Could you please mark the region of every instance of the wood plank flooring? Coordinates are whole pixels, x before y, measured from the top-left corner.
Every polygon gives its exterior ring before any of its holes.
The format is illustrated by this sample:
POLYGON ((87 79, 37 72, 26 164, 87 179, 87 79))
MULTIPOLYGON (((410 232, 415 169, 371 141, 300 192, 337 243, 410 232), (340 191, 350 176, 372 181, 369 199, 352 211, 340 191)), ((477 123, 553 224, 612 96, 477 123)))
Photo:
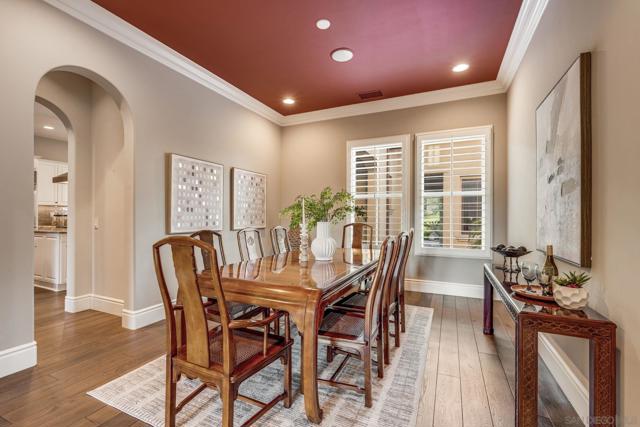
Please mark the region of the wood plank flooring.
MULTIPOLYGON (((38 344, 38 365, 31 369, 0 379, 0 426, 75 426, 141 426, 145 424, 88 396, 86 392, 119 376, 159 356, 164 348, 164 326, 162 322, 134 331, 122 329, 121 318, 94 311, 72 314, 64 312, 64 294, 35 289, 36 340, 38 344)), ((513 426, 514 403, 513 324, 498 303, 496 309, 496 336, 488 337, 481 333, 482 307, 480 300, 429 294, 408 293, 409 304, 434 307, 434 317, 429 343, 428 356, 418 421, 419 427, 441 427, 452 426, 485 427, 513 426)), ((541 365, 541 385, 545 399, 541 404, 539 426, 561 426, 565 416, 572 414, 572 409, 544 366, 541 365)))

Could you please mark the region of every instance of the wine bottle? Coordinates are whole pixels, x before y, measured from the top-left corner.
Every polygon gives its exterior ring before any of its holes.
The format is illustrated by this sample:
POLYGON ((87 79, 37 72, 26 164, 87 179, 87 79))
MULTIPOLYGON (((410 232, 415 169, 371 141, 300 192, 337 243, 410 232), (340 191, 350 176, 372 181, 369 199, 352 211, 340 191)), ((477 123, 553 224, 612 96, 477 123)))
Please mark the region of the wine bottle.
POLYGON ((546 250, 546 257, 543 269, 548 274, 557 277, 559 274, 558 269, 555 262, 553 254, 553 245, 547 245, 546 250))

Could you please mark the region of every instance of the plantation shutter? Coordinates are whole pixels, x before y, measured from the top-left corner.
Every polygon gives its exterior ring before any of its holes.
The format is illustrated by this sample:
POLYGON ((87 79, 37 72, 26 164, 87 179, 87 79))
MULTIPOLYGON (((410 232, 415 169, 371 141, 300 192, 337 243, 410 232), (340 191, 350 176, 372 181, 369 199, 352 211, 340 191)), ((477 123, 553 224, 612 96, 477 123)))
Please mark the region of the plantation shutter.
POLYGON ((421 178, 421 185, 415 190, 422 195, 418 208, 422 228, 421 243, 422 249, 456 250, 463 252, 488 250, 489 237, 488 168, 488 159, 489 135, 485 132, 458 134, 419 135, 417 139, 418 173, 421 178))
POLYGON ((404 199, 404 150, 402 141, 397 143, 377 144, 352 147, 350 151, 350 192, 354 196, 356 205, 364 209, 365 213, 364 221, 373 227, 373 236, 371 236, 374 245, 378 245, 389 235, 395 236, 402 230, 404 199))

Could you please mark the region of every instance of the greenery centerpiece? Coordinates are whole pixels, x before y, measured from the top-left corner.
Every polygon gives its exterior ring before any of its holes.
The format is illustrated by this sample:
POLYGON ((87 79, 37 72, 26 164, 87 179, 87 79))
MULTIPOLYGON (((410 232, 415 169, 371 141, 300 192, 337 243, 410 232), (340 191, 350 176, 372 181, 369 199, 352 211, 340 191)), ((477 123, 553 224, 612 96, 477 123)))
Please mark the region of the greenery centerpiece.
POLYGON ((309 196, 298 195, 295 199, 293 204, 281 210, 280 215, 286 217, 290 217, 290 228, 294 229, 299 227, 302 222, 302 202, 304 199, 305 205, 305 210, 306 222, 308 229, 313 229, 317 223, 324 222, 336 224, 343 220, 351 213, 355 213, 357 217, 365 217, 365 210, 361 207, 355 206, 354 197, 349 193, 343 190, 334 193, 330 187, 326 187, 321 191, 319 195, 313 194, 309 196))
POLYGON ((553 295, 555 300, 561 307, 575 310, 584 308, 588 302, 588 290, 584 287, 589 280, 591 279, 590 276, 583 272, 579 274, 575 272, 569 272, 556 279, 553 284, 553 295))
POLYGON ((337 245, 335 241, 329 234, 329 224, 336 224, 346 219, 347 215, 355 213, 356 217, 365 217, 365 212, 364 208, 356 206, 354 198, 351 194, 343 190, 334 193, 330 187, 325 187, 318 195, 314 194, 309 196, 301 195, 297 196, 293 204, 285 208, 280 212, 281 216, 290 217, 290 229, 296 229, 305 223, 308 231, 317 227, 317 234, 311 245, 311 249, 316 259, 320 261, 327 261, 332 259, 337 245), (303 209, 305 214, 303 219, 303 209))

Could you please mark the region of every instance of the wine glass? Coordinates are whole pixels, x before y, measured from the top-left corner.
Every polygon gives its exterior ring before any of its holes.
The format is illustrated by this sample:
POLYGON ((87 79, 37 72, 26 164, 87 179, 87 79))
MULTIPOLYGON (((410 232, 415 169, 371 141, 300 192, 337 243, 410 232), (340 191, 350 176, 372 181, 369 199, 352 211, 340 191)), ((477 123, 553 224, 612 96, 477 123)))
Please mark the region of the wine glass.
POLYGON ((540 269, 540 267, 537 272, 537 277, 538 281, 542 288, 542 294, 546 296, 550 295, 549 290, 551 286, 553 278, 553 273, 544 268, 540 269))
POLYGON ((539 269, 539 265, 535 263, 523 262, 520 268, 524 278, 527 283, 527 289, 526 287, 527 292, 532 292, 531 283, 537 278, 539 269))

